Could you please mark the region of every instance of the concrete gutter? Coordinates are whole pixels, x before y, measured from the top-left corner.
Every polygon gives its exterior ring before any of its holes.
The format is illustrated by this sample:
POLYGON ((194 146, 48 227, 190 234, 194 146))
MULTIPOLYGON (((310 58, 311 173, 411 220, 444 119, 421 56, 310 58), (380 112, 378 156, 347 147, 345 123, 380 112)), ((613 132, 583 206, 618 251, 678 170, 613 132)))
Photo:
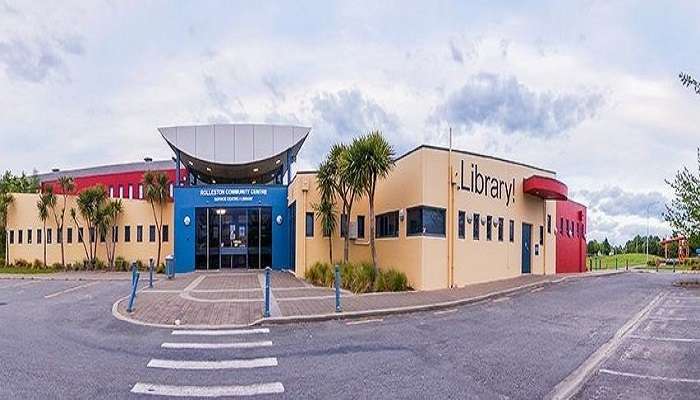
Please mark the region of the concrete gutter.
POLYGON ((274 324, 281 324, 349 319, 426 311, 442 309, 483 301, 546 285, 559 283, 572 278, 590 278, 616 275, 628 272, 623 270, 614 271, 598 272, 581 275, 572 275, 564 276, 558 279, 535 282, 478 296, 449 301, 411 306, 360 311, 307 315, 261 318, 246 324, 208 325, 187 324, 183 325, 150 323, 135 319, 119 312, 119 303, 127 300, 129 296, 125 296, 114 303, 112 309, 113 316, 120 320, 147 327, 174 329, 226 329, 245 328, 257 325, 274 324))

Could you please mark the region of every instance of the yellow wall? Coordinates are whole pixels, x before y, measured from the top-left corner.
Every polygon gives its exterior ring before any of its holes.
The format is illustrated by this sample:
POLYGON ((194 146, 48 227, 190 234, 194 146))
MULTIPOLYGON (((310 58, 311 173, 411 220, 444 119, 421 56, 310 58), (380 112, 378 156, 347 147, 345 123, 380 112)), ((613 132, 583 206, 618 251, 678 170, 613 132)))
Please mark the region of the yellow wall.
MULTIPOLYGON (((141 200, 122 199, 123 211, 117 223, 119 228, 118 241, 116 245, 116 256, 122 257, 129 262, 139 260, 145 263, 151 257, 155 258, 157 254, 157 242, 149 242, 149 225, 154 224, 151 206, 148 202, 141 200), (124 225, 131 225, 131 240, 128 244, 124 242, 124 225), (143 243, 136 242, 136 225, 143 225, 143 243)), ((39 199, 39 194, 13 194, 14 200, 8 210, 8 218, 7 231, 14 231, 15 241, 9 248, 8 262, 13 263, 20 258, 30 262, 37 260, 43 260, 43 245, 46 235, 42 234, 42 244, 37 243, 37 229, 44 229, 39 217, 36 205, 39 199), (18 229, 23 229, 23 244, 18 244, 18 229), (27 229, 32 229, 32 244, 27 244, 27 229)), ((81 263, 86 257, 83 244, 78 242, 78 232, 74 223, 66 210, 66 221, 64 225, 64 246, 66 263, 81 263), (73 243, 67 243, 67 236, 66 232, 69 227, 73 229, 73 243)), ((57 243, 57 229, 53 214, 51 212, 45 226, 52 229, 52 243, 47 245, 47 264, 60 263, 61 259, 60 244, 57 243)), ((168 203, 164 211, 164 224, 169 225, 168 241, 163 243, 161 255, 161 263, 165 256, 172 253, 172 243, 174 235, 172 226, 173 212, 172 203, 168 203)), ((97 257, 101 260, 107 262, 105 243, 98 243, 97 257)), ((75 208, 75 196, 69 196, 66 209, 75 208)), ((57 213, 62 207, 62 196, 59 195, 57 201, 57 213)), ((86 242, 88 238, 87 228, 84 228, 86 242)), ((79 218, 80 225, 84 223, 79 218)))
MULTIPOLYGON (((375 201, 376 215, 399 209, 401 213, 398 238, 377 238, 377 251, 380 268, 394 268, 406 273, 410 284, 417 289, 436 289, 514 277, 521 275, 522 222, 532 223, 532 249, 531 270, 533 274, 554 274, 556 257, 554 228, 556 219, 554 203, 523 193, 523 179, 536 175, 554 177, 554 173, 493 158, 458 152, 452 152, 452 181, 449 172, 449 153, 443 149, 422 147, 399 159, 389 177, 379 182, 375 201), (460 171, 464 160, 464 179, 469 180, 471 164, 476 162, 480 172, 509 182, 515 179, 515 201, 506 206, 505 199, 496 199, 460 189, 461 181, 460 171), (453 224, 446 223, 447 236, 443 237, 419 236, 407 236, 407 208, 421 205, 446 209, 446 216, 453 224), (470 217, 475 211, 485 218, 490 214, 497 222, 499 217, 504 217, 503 242, 498 241, 498 227, 493 227, 493 239, 486 241, 486 225, 480 225, 480 241, 472 240, 472 224, 465 223, 465 239, 458 239, 458 210, 465 211, 470 217), (544 246, 540 247, 539 255, 535 255, 534 246, 539 240, 539 225, 544 227, 544 246), (509 241, 509 219, 515 222, 514 242, 509 241), (546 214, 552 215, 552 233, 546 234, 546 214), (449 263, 450 253, 454 272, 450 272, 449 263), (455 244, 450 252, 450 240, 455 244), (453 206, 448 207, 452 195, 453 206)), ((314 238, 305 238, 305 212, 313 212, 312 205, 319 200, 314 173, 298 173, 289 189, 289 204, 296 202, 296 273, 303 274, 306 268, 318 261, 328 262, 328 240, 322 236, 320 224, 315 218, 314 238)), ((372 260, 367 240, 351 240, 349 261, 356 262, 372 260)), ((361 198, 353 207, 351 221, 356 221, 356 215, 366 215, 365 237, 369 237, 369 215, 367 198, 361 198)), ((342 259, 342 240, 338 229, 333 236, 335 261, 342 259)), ((338 211, 342 205, 338 198, 338 211)))

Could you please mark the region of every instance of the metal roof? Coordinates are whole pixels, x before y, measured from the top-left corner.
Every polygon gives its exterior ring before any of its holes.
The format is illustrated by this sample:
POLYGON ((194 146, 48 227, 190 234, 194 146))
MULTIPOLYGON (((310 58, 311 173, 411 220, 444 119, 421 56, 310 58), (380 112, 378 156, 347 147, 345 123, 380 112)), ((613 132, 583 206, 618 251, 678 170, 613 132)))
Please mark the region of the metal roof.
POLYGON ((116 164, 85 168, 46 173, 37 175, 41 183, 44 182, 57 180, 61 176, 69 176, 75 178, 91 176, 107 175, 150 170, 175 170, 175 162, 171 160, 158 160, 148 162, 144 161, 128 163, 116 164))

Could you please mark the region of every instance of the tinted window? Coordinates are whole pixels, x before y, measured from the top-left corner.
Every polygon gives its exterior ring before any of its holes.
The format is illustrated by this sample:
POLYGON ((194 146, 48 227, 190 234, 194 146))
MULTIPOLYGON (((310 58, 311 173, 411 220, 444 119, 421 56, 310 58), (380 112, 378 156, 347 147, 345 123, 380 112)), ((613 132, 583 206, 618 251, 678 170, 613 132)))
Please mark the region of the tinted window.
POLYGON ((341 237, 346 237, 348 230, 348 219, 346 214, 341 214, 340 223, 340 233, 341 237))
POLYGON ((486 223, 486 238, 488 241, 492 240, 492 216, 487 216, 486 223))
POLYGON ((78 242, 81 243, 83 242, 84 238, 84 231, 82 227, 78 228, 78 242))
POLYGON ((407 235, 412 236, 420 235, 439 236, 445 236, 445 210, 440 208, 421 206, 421 207, 408 208, 407 213, 408 224, 407 229, 407 235))
POLYGON ((498 241, 503 241, 504 239, 504 218, 500 217, 498 219, 498 241))
POLYGON ((50 228, 49 227, 46 231, 46 244, 51 244, 52 242, 52 229, 50 228))
POLYGON ((23 242, 23 230, 19 230, 17 231, 18 235, 18 244, 22 244, 23 242))
POLYGON ((365 238, 365 216, 361 215, 357 215, 357 237, 360 238, 365 238))
POLYGON ((539 226, 539 242, 540 246, 543 246, 544 240, 544 228, 543 226, 539 226))
POLYGON ((128 226, 124 226, 124 241, 126 242, 130 242, 131 240, 131 227, 127 225, 128 226))
POLYGON ((306 237, 313 237, 314 235, 314 214, 311 212, 307 212, 306 215, 306 220, 305 225, 306 223, 305 229, 306 237))
POLYGON ((10 244, 14 244, 14 232, 15 231, 11 230, 9 232, 9 238, 10 244))
POLYGON ((547 215, 547 233, 550 234, 551 234, 551 215, 547 215))
POLYGON ((168 242, 169 240, 169 226, 167 225, 163 225, 162 228, 162 241, 164 242, 168 242))
POLYGON ((387 213, 376 216, 376 230, 377 228, 376 236, 377 238, 392 237, 398 237, 399 235, 398 220, 399 212, 397 211, 387 213))
POLYGON ((41 229, 37 229, 37 234, 36 232, 37 239, 37 243, 40 244, 42 243, 42 233, 43 233, 41 229))
POLYGON ((72 243, 73 239, 73 229, 69 227, 68 229, 67 227, 67 243, 70 244, 72 243))
POLYGON ((149 241, 151 242, 155 242, 157 237, 156 234, 156 229, 155 225, 150 225, 149 228, 149 241))
POLYGON ((465 238, 465 219, 466 213, 463 211, 459 211, 458 214, 458 236, 461 240, 465 238))
POLYGON ((509 240, 510 242, 514 242, 514 220, 510 220, 509 223, 509 240))
POLYGON ((32 242, 33 236, 32 238, 33 231, 30 229, 28 229, 27 232, 27 242, 28 244, 32 244, 32 242))
POLYGON ((136 236, 137 242, 143 242, 143 226, 139 225, 138 224, 136 232, 136 236))
POLYGON ((480 214, 474 212, 473 217, 473 239, 475 240, 479 240, 480 232, 480 214))

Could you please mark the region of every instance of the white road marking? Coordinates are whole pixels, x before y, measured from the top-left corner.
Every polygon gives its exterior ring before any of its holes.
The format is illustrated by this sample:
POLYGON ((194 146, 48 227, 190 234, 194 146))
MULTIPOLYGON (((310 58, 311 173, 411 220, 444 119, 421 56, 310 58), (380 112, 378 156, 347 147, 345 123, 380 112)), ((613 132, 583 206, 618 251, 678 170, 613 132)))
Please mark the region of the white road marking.
POLYGON ((280 382, 246 385, 224 386, 178 386, 138 383, 130 391, 136 394, 146 394, 163 396, 184 397, 206 397, 210 398, 240 396, 247 396, 284 393, 284 386, 280 382))
POLYGON ((276 357, 266 357, 264 358, 242 359, 215 361, 189 361, 175 360, 153 359, 148 362, 147 367, 156 368, 187 370, 210 370, 233 369, 244 369, 264 367, 273 367, 279 365, 276 357))
POLYGON ((536 288, 530 291, 530 293, 533 293, 541 291, 545 288, 543 287, 538 287, 540 288, 536 288))
POLYGON ((658 321, 685 321, 696 322, 700 322, 700 319, 685 318, 675 317, 659 317, 653 316, 648 318, 649 320, 658 321))
POLYGON ((511 299, 510 297, 503 297, 499 298, 492 300, 493 303, 497 303, 507 301, 511 299))
POLYGON ((441 315, 451 313, 458 311, 459 310, 455 308, 453 309, 443 310, 434 312, 434 315, 441 315))
POLYGON ((176 330, 172 331, 172 335, 188 335, 211 336, 241 335, 248 334, 265 334, 269 333, 269 328, 256 328, 254 329, 226 330, 176 330))
POLYGON ((95 285, 96 284, 100 282, 92 282, 86 284, 73 287, 57 292, 44 296, 45 299, 47 299, 59 296, 63 294, 69 293, 80 289, 95 285))
POLYGON ((357 325, 371 323, 379 322, 383 322, 383 319, 364 319, 366 320, 362 320, 352 321, 346 322, 346 325, 357 325))
POLYGON ((13 284, 0 287, 0 289, 12 288, 21 287, 27 286, 35 283, 39 283, 42 281, 38 280, 32 280, 32 281, 20 283, 19 284, 15 283, 13 284))
POLYGON ((625 323, 615 334, 610 340, 599 348, 584 361, 581 365, 555 387, 545 398, 553 400, 565 399, 569 399, 573 397, 587 380, 598 368, 620 345, 628 334, 638 327, 639 325, 650 312, 663 298, 665 293, 661 292, 653 299, 641 310, 625 323))
POLYGON ((673 382, 678 383, 700 383, 700 379, 679 378, 665 377, 660 376, 644 375, 604 369, 600 369, 599 372, 613 375, 629 377, 644 379, 657 380, 673 382))
POLYGON ((264 347, 272 346, 272 341, 262 341, 258 342, 248 342, 226 343, 162 343, 161 348, 174 349, 242 349, 264 347))
POLYGON ((694 338, 679 338, 663 337, 645 336, 633 335, 628 336, 632 339, 645 340, 663 341, 678 342, 686 342, 691 343, 700 342, 700 339, 694 338))

